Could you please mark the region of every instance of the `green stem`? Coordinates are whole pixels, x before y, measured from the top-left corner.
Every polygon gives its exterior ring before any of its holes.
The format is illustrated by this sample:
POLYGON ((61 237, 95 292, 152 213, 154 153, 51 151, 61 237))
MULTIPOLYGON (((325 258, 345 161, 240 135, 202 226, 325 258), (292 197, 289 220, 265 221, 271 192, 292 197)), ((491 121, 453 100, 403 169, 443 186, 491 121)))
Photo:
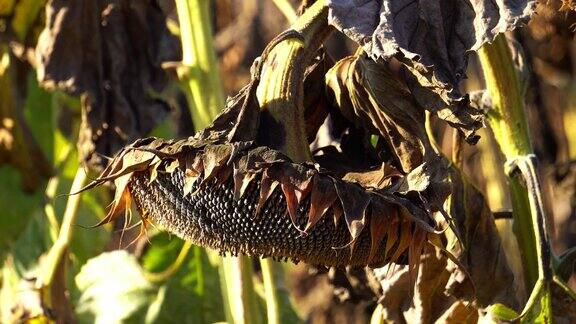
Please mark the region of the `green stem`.
MULTIPOLYGON (((44 208, 45 213, 49 224, 49 228, 50 236, 54 244, 58 237, 58 233, 60 226, 59 222, 57 218, 55 209, 54 204, 54 200, 60 179, 60 173, 62 172, 56 172, 57 175, 50 178, 46 187, 45 192, 45 198, 46 202, 44 208)), ((59 171, 62 169, 64 164, 67 160, 72 150, 72 146, 69 141, 66 146, 63 148, 62 157, 56 169, 59 171)))
MULTIPOLYGON (((52 284, 56 271, 66 255, 72 239, 73 232, 72 227, 76 222, 79 207, 81 200, 82 194, 80 193, 69 196, 63 218, 61 227, 57 238, 54 244, 49 251, 45 261, 42 266, 43 268, 36 284, 37 288, 47 293, 44 296, 46 302, 50 305, 50 295, 48 287, 52 284)), ((86 173, 82 168, 78 168, 70 190, 71 193, 79 192, 86 182, 87 177, 86 173)))
MULTIPOLYGON (((494 132, 495 138, 507 160, 511 160, 518 156, 528 155, 533 152, 528 133, 528 128, 524 111, 524 103, 520 83, 505 35, 499 35, 492 44, 486 44, 478 52, 480 60, 482 65, 487 88, 492 98, 493 109, 488 113, 488 120, 494 132)), ((534 286, 538 279, 538 256, 536 252, 537 244, 533 226, 527 189, 523 186, 519 179, 509 176, 508 181, 510 189, 514 218, 514 229, 519 245, 524 266, 524 279, 528 291, 534 286)))
POLYGON ((280 323, 280 315, 278 303, 278 295, 277 287, 278 285, 276 275, 282 274, 281 273, 278 268, 276 262, 269 258, 265 258, 260 260, 263 278, 265 294, 267 309, 267 318, 269 324, 276 324, 280 323))
POLYGON ((267 129, 269 142, 259 143, 281 151, 286 154, 295 162, 311 161, 311 155, 307 139, 303 114, 303 82, 306 67, 324 40, 332 31, 327 22, 328 10, 323 0, 319 0, 307 9, 292 25, 291 29, 300 34, 303 38, 289 37, 280 40, 268 53, 263 54, 263 69, 260 76, 261 80, 256 92, 261 109, 265 111, 271 121, 270 129, 267 129))
POLYGON ((228 301, 231 311, 233 323, 260 323, 258 315, 258 305, 256 301, 256 294, 253 285, 253 278, 252 261, 249 257, 243 256, 237 257, 225 257, 222 259, 224 268, 228 301))
MULTIPOLYGON (((224 97, 218 70, 218 66, 215 52, 212 46, 213 42, 210 14, 210 0, 176 0, 176 4, 179 21, 183 53, 182 65, 183 69, 179 71, 181 79, 186 87, 189 103, 194 124, 197 129, 201 129, 209 125, 224 105, 224 97)), ((249 258, 242 256, 238 258, 222 258, 221 281, 226 284, 222 286, 222 293, 225 311, 228 320, 238 321, 250 315, 250 309, 255 309, 257 303, 253 292, 252 271, 249 258), (236 289, 232 287, 239 287, 242 289, 236 289)))
MULTIPOLYGON (((184 263, 193 244, 187 240, 183 245, 175 261, 166 269, 160 272, 145 272, 144 274, 147 280, 154 283, 159 283, 163 282, 167 280, 175 273, 177 272, 184 263)), ((202 262, 198 262, 199 266, 202 262)), ((200 282, 197 286, 201 286, 200 282)))
POLYGON ((180 75, 182 80, 186 86, 191 111, 196 128, 200 129, 210 124, 223 106, 225 102, 218 70, 216 55, 213 47, 212 25, 209 12, 211 1, 207 0, 177 0, 176 5, 180 26, 180 33, 183 51, 182 68, 180 75))
POLYGON ((435 137, 432 122, 432 113, 426 109, 425 114, 425 129, 427 134, 430 141, 430 143, 433 149, 437 154, 441 154, 441 149, 437 142, 435 137))
MULTIPOLYGON (((305 69, 321 44, 331 31, 327 23, 328 10, 323 0, 318 0, 301 15, 294 20, 291 29, 300 34, 302 39, 291 37, 283 38, 268 51, 262 54, 263 66, 260 77, 260 82, 257 89, 258 100, 262 109, 266 111, 274 122, 282 128, 282 132, 277 134, 270 130, 269 134, 273 139, 268 145, 285 153, 294 161, 300 162, 312 160, 306 135, 303 113, 303 84, 305 69), (277 138, 284 137, 276 143, 277 138)), ((280 323, 278 281, 282 278, 280 270, 272 259, 262 259, 261 262, 267 310, 268 323, 280 323)), ((276 5, 287 10, 282 10, 287 17, 297 17, 290 4, 285 1, 275 1, 276 5)))

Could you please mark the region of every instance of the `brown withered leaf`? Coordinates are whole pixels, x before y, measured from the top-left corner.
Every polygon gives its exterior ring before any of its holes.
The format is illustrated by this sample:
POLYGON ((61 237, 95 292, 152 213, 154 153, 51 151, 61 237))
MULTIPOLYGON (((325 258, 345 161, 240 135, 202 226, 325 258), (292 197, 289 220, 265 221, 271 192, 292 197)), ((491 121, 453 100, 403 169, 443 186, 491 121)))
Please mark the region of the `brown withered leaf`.
MULTIPOLYGON (((448 251, 458 259, 459 265, 450 262, 445 253, 429 244, 424 245, 424 254, 419 260, 419 269, 413 269, 414 260, 407 265, 388 266, 374 270, 382 285, 385 295, 380 301, 385 310, 384 315, 386 320, 396 322, 430 322, 445 320, 452 323, 474 321, 483 313, 484 308, 498 302, 514 308, 519 304, 511 283, 514 279, 505 257, 492 215, 486 204, 484 197, 457 169, 451 167, 450 172, 452 191, 450 214, 456 221, 456 228, 462 239, 462 245, 456 243, 455 235, 448 229, 443 235, 448 251), (416 273, 416 285, 410 283, 411 271, 416 273)), ((412 244, 410 248, 415 249, 418 245, 412 244)))
POLYGON ((404 171, 409 172, 424 161, 425 150, 431 150, 424 126, 424 110, 415 102, 410 93, 392 74, 385 66, 381 65, 362 55, 363 56, 349 56, 337 62, 333 68, 328 71, 326 78, 329 92, 333 93, 337 106, 347 119, 354 122, 357 126, 365 128, 374 134, 380 134, 387 142, 390 149, 394 151, 404 171))
MULTIPOLYGON (((436 210, 442 206, 449 192, 447 178, 446 161, 434 152, 425 129, 424 109, 414 99, 410 92, 384 64, 380 64, 363 55, 347 57, 336 63, 327 75, 327 91, 331 92, 340 111, 346 118, 373 133, 381 135, 388 143, 388 148, 396 158, 402 169, 403 175, 391 168, 382 168, 381 180, 387 177, 394 177, 393 192, 407 196, 421 196, 426 199, 420 207, 436 210)), ((372 172, 369 177, 354 175, 349 176, 359 179, 379 181, 377 172, 372 172)), ((379 182, 363 184, 378 188, 379 182)))
POLYGON ((326 212, 330 206, 332 206, 337 197, 336 191, 330 179, 318 176, 313 177, 313 185, 311 195, 311 203, 308 217, 308 221, 304 230, 306 232, 316 224, 326 212))
POLYGON ((526 22, 534 12, 536 0, 509 1, 473 0, 458 1, 450 0, 424 1, 400 0, 369 0, 363 1, 329 0, 329 22, 338 29, 356 42, 375 60, 382 59, 386 61, 395 58, 402 62, 412 75, 414 93, 428 109, 439 112, 439 116, 463 131, 468 139, 474 141, 473 132, 478 126, 479 116, 467 104, 467 100, 458 90, 459 82, 465 78, 468 52, 476 50, 485 43, 493 40, 496 35, 515 28, 526 22))
POLYGON ((367 217, 366 212, 371 200, 370 196, 365 193, 365 189, 361 187, 347 184, 344 182, 338 181, 334 181, 334 186, 339 199, 342 204, 345 220, 352 237, 352 243, 357 239, 367 223, 367 217))
POLYGON ((308 68, 306 72, 306 78, 303 85, 304 89, 306 89, 304 93, 304 114, 306 122, 305 128, 309 143, 314 140, 319 129, 325 120, 329 112, 329 104, 324 87, 325 74, 335 63, 328 53, 322 51, 321 57, 315 60, 308 68))
MULTIPOLYGON (((454 275, 445 269, 449 266, 445 257, 427 245, 424 255, 421 259, 420 267, 415 275, 416 279, 415 285, 411 284, 411 275, 407 265, 393 265, 373 270, 380 281, 383 289, 383 296, 379 301, 384 308, 383 316, 386 321, 397 323, 433 323, 441 317, 446 317, 453 305, 463 303, 445 288, 454 275)), ((466 317, 470 316, 478 311, 473 306, 469 306, 466 317)), ((463 304, 470 304, 466 300, 463 304)))
POLYGON ((397 183, 399 179, 403 177, 403 174, 387 163, 382 163, 381 167, 377 169, 360 172, 350 172, 346 173, 343 179, 351 182, 355 182, 360 184, 365 187, 380 188, 378 189, 389 188, 394 184, 397 183))
POLYGON ((258 203, 256 209, 256 214, 258 214, 262 207, 277 187, 278 182, 272 179, 268 174, 268 170, 265 170, 262 175, 262 179, 260 185, 260 190, 258 203))
POLYGON ((217 171, 225 165, 228 159, 231 154, 232 148, 230 145, 214 145, 206 148, 202 156, 204 171, 204 181, 210 180, 217 171))
POLYGON ((370 216, 370 224, 371 248, 369 258, 369 260, 372 260, 376 253, 378 248, 386 237, 389 230, 390 226, 393 226, 391 220, 397 218, 397 215, 390 215, 396 212, 395 208, 390 208, 389 204, 384 204, 377 202, 372 202, 373 206, 372 214, 370 216))
POLYGON ((39 38, 36 50, 38 59, 38 80, 45 88, 62 90, 73 95, 83 95, 82 106, 82 131, 80 135, 79 144, 82 159, 97 167, 103 162, 98 154, 110 156, 131 141, 144 136, 163 120, 170 107, 155 94, 162 92, 168 82, 168 76, 160 65, 166 61, 177 61, 180 54, 178 40, 169 33, 166 26, 166 18, 156 1, 108 0, 51 0, 46 6, 46 26, 39 38))

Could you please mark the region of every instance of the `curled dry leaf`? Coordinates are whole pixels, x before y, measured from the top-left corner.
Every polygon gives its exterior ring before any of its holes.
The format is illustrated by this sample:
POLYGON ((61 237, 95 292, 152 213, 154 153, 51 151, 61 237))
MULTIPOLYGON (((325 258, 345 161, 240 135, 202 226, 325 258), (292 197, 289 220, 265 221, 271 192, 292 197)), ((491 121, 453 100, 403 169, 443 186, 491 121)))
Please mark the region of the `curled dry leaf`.
POLYGON ((347 57, 336 63, 326 76, 328 90, 334 98, 335 105, 346 118, 372 133, 381 135, 387 143, 387 149, 394 153, 403 173, 384 170, 369 173, 363 172, 361 176, 351 174, 347 177, 354 177, 366 185, 378 187, 383 180, 382 175, 399 178, 394 182, 397 192, 406 195, 422 195, 426 202, 425 209, 439 210, 448 195, 447 162, 434 152, 425 129, 424 111, 408 90, 384 64, 377 63, 364 55, 347 57))
POLYGON ((424 112, 413 99, 410 93, 393 75, 385 66, 377 63, 362 55, 360 56, 349 56, 338 62, 327 74, 326 78, 329 92, 333 93, 337 106, 346 118, 367 129, 374 134, 381 134, 387 141, 389 147, 393 150, 398 158, 404 172, 409 172, 417 166, 424 162, 424 155, 432 150, 424 128, 424 112))
POLYGON ((51 0, 46 6, 46 26, 39 38, 37 46, 38 66, 38 79, 45 88, 58 89, 74 95, 85 94, 82 103, 83 124, 79 145, 82 158, 95 166, 102 163, 98 154, 110 156, 128 143, 148 133, 167 115, 168 105, 157 96, 167 84, 168 77, 161 67, 163 61, 176 61, 179 55, 178 42, 167 30, 164 15, 159 6, 152 1, 68 0, 51 0))
POLYGON ((532 0, 498 2, 485 0, 450 1, 373 0, 361 1, 339 0, 329 0, 329 22, 359 44, 375 60, 396 58, 404 64, 409 72, 408 83, 418 101, 427 108, 437 112, 440 117, 464 132, 468 141, 475 141, 474 131, 481 126, 481 114, 469 106, 465 97, 458 91, 458 85, 465 76, 468 52, 476 50, 485 43, 493 40, 496 35, 512 29, 526 22, 534 12, 536 1, 532 0))
POLYGON ((453 256, 457 258, 458 266, 451 262, 443 255, 441 250, 428 246, 419 262, 421 267, 416 272, 416 285, 410 283, 410 270, 408 266, 388 266, 374 270, 381 283, 384 291, 383 297, 380 302, 384 308, 384 319, 395 322, 423 322, 446 321, 451 323, 474 322, 483 315, 483 309, 495 303, 501 303, 514 307, 518 306, 517 296, 511 283, 514 279, 505 257, 492 215, 482 194, 455 168, 451 168, 452 195, 450 201, 450 213, 456 224, 455 229, 461 239, 458 243, 453 232, 448 231, 444 234, 448 251, 453 256))

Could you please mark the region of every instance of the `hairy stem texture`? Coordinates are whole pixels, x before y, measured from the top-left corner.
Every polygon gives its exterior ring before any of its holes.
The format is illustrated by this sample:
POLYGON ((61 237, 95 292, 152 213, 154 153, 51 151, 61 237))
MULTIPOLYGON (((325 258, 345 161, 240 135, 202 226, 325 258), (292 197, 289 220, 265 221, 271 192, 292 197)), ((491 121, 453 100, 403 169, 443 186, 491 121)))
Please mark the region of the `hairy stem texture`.
MULTIPOLYGON (((508 161, 522 155, 532 154, 532 147, 529 139, 528 128, 524 111, 524 102, 518 76, 507 41, 504 35, 499 35, 493 43, 484 45, 478 52, 482 66, 487 87, 492 98, 493 108, 488 115, 488 120, 494 131, 495 138, 508 161)), ((524 266, 525 283, 529 289, 534 286, 538 278, 538 257, 536 251, 536 241, 533 227, 527 191, 518 178, 508 177, 514 216, 514 229, 519 245, 524 266)))

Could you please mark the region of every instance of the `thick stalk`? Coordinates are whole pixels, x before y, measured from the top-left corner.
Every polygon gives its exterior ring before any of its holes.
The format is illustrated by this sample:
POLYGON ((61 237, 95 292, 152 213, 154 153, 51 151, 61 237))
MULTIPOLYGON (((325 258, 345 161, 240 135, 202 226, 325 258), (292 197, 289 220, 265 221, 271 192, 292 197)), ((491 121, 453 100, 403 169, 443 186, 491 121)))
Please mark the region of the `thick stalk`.
POLYGON ((258 306, 256 300, 256 294, 253 285, 253 279, 252 260, 244 255, 239 257, 225 257, 221 260, 223 261, 228 301, 231 311, 233 323, 243 324, 260 323, 260 318, 257 316, 258 312, 258 306))
POLYGON ((257 97, 261 107, 269 119, 267 133, 264 139, 264 144, 283 152, 296 162, 311 161, 311 156, 305 130, 303 114, 303 82, 305 69, 319 47, 332 30, 327 24, 328 10, 323 0, 319 0, 307 9, 294 23, 291 28, 301 35, 301 39, 294 37, 287 37, 276 44, 262 59, 264 60, 260 83, 257 89, 257 97))
POLYGON ((281 269, 279 269, 278 264, 270 258, 265 258, 260 261, 262 271, 265 294, 267 310, 267 320, 269 324, 280 324, 280 313, 278 303, 278 296, 277 287, 278 285, 276 275, 281 275, 281 269))
MULTIPOLYGON (((480 152, 480 163, 485 185, 486 198, 488 205, 492 211, 502 211, 511 209, 511 204, 508 191, 508 186, 506 182, 506 175, 503 169, 496 166, 504 164, 500 151, 494 138, 494 135, 491 129, 487 128, 480 133, 482 140, 477 144, 480 152)), ((514 283, 515 290, 519 300, 524 300, 526 295, 526 291, 523 279, 523 268, 517 240, 513 232, 513 219, 496 219, 495 221, 505 254, 508 263, 517 279, 514 283)))
MULTIPOLYGON (((327 17, 328 11, 323 0, 316 2, 294 21, 290 28, 301 35, 301 39, 289 38, 280 41, 269 52, 262 55, 263 70, 256 73, 261 72, 257 95, 261 108, 267 112, 273 121, 273 125, 278 125, 283 131, 276 133, 270 129, 267 137, 273 137, 267 144, 285 153, 293 160, 299 162, 312 161, 306 134, 303 113, 303 84, 305 69, 318 48, 331 31, 327 23, 327 17)), ((278 280, 282 278, 278 265, 272 259, 263 259, 261 262, 265 293, 268 323, 280 323, 278 280)), ((282 10, 289 20, 295 17, 295 13, 291 6, 284 1, 274 1, 282 10)))
MULTIPOLYGON (((486 44, 478 52, 486 82, 487 88, 492 98, 493 108, 488 114, 488 120, 494 132, 495 138, 507 161, 520 156, 528 155, 533 152, 528 133, 528 128, 524 111, 524 102, 518 77, 507 41, 504 35, 499 35, 492 44, 486 44)), ((524 266, 524 277, 527 290, 531 290, 538 279, 538 257, 536 251, 537 245, 531 215, 527 189, 522 185, 519 179, 509 176, 508 181, 510 188, 514 219, 514 231, 518 241, 524 266)))
MULTIPOLYGON (((201 129, 209 125, 224 105, 224 97, 219 74, 215 51, 213 47, 212 26, 209 8, 212 1, 206 0, 176 0, 176 4, 179 21, 183 53, 182 65, 184 73, 179 74, 186 87, 189 103, 194 124, 197 129, 201 129)), ((257 305, 252 279, 252 270, 250 260, 246 255, 232 258, 228 257, 222 258, 221 271, 222 294, 224 302, 225 313, 228 321, 251 323, 250 317, 257 305)))
POLYGON ((177 0, 176 4, 179 21, 183 53, 182 66, 180 77, 186 87, 189 102, 194 123, 198 129, 210 124, 225 103, 218 68, 215 51, 213 47, 212 25, 209 12, 211 1, 207 0, 177 0))

